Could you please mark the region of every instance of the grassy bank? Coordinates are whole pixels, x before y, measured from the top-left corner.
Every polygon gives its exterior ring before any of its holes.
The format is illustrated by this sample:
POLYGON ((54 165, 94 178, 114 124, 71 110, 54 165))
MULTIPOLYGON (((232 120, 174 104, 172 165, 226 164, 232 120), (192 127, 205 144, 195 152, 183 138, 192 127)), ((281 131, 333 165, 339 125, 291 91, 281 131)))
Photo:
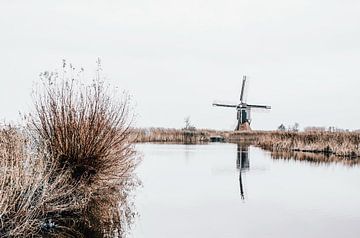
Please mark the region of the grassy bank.
POLYGON ((209 142, 212 136, 220 136, 226 140, 229 136, 230 132, 226 131, 219 131, 207 129, 194 129, 190 130, 184 129, 162 128, 140 128, 135 130, 134 129, 134 133, 138 135, 137 136, 136 142, 145 142, 168 143, 204 143, 209 142))
POLYGON ((345 158, 356 158, 360 157, 360 133, 350 132, 324 132, 320 131, 308 132, 286 132, 275 131, 271 132, 253 132, 255 137, 254 144, 262 148, 273 151, 297 151, 319 153, 339 156, 345 158))
POLYGON ((302 132, 288 131, 284 132, 280 131, 239 131, 235 132, 211 130, 205 129, 195 130, 190 132, 183 129, 150 128, 148 129, 137 129, 135 133, 138 135, 136 142, 151 142, 174 143, 188 143, 186 142, 197 143, 208 142, 212 136, 222 136, 227 142, 236 143, 249 143, 271 151, 280 151, 287 152, 294 151, 314 153, 336 156, 346 158, 356 158, 360 157, 360 133, 352 132, 337 132, 315 131, 302 132))
POLYGON ((130 127, 131 119, 127 98, 115 100, 109 92, 108 87, 97 79, 89 86, 78 83, 72 79, 74 72, 70 72, 71 78, 59 78, 57 74, 47 72, 41 75, 43 82, 34 93, 35 111, 26 117, 26 125, 21 127, 1 126, 0 134, 0 237, 125 237, 135 215, 130 194, 137 182, 133 172, 138 160, 134 150, 130 127))

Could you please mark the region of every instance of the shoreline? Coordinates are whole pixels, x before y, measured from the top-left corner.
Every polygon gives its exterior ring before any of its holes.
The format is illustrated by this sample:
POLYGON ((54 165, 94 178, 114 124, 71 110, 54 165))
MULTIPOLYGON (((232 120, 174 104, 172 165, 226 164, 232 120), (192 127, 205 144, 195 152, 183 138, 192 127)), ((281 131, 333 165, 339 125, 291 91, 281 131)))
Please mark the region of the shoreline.
POLYGON ((156 128, 150 128, 148 129, 136 129, 137 137, 136 143, 150 142, 155 143, 166 143, 197 144, 211 142, 211 137, 220 137, 224 139, 224 142, 235 143, 247 143, 272 152, 300 152, 316 154, 321 154, 327 156, 335 156, 343 159, 352 160, 360 159, 360 132, 339 132, 317 131, 299 132, 287 131, 219 131, 208 129, 197 129, 190 132, 188 130, 180 129, 156 128))

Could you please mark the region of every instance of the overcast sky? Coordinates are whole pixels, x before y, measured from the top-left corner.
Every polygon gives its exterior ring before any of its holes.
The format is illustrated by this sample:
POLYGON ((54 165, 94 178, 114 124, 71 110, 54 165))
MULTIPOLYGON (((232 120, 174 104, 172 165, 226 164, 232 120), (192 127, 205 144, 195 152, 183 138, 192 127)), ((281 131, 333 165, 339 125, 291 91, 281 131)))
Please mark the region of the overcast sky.
POLYGON ((282 123, 288 125, 297 122, 302 126, 333 126, 352 129, 360 128, 359 92, 360 84, 360 2, 355 0, 193 0, 156 0, 44 1, 12 1, 0 0, 0 63, 1 67, 0 92, 0 119, 17 122, 19 113, 31 110, 31 89, 41 71, 60 69, 62 58, 78 67, 83 67, 91 77, 95 69, 97 56, 101 58, 104 72, 113 85, 128 91, 136 104, 137 126, 184 127, 184 117, 190 116, 194 125, 199 128, 230 129, 235 128, 236 114, 234 109, 211 107, 214 100, 238 102, 242 75, 249 75, 248 103, 272 105, 270 113, 254 112, 252 125, 253 129, 274 129, 282 123))

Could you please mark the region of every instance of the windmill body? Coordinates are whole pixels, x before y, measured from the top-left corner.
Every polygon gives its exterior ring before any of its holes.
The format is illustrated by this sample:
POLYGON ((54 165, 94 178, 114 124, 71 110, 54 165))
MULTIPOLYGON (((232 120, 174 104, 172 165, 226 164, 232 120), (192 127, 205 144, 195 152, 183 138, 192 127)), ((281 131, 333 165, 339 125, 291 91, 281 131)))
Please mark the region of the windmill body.
POLYGON ((237 125, 235 129, 236 130, 248 130, 250 129, 251 117, 251 110, 252 108, 265 109, 271 109, 271 107, 266 105, 261 105, 247 104, 244 99, 244 93, 247 79, 246 76, 243 76, 243 80, 241 89, 240 98, 240 103, 238 104, 229 104, 213 103, 213 106, 226 107, 235 108, 237 111, 237 125))

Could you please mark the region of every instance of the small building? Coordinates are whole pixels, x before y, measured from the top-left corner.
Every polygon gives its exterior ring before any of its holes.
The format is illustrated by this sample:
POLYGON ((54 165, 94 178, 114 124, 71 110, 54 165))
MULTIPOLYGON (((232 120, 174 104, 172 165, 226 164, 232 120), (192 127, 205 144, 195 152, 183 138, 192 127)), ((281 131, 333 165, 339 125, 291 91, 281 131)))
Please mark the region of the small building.
POLYGON ((217 135, 215 136, 210 136, 210 142, 225 142, 225 138, 223 136, 217 135))

